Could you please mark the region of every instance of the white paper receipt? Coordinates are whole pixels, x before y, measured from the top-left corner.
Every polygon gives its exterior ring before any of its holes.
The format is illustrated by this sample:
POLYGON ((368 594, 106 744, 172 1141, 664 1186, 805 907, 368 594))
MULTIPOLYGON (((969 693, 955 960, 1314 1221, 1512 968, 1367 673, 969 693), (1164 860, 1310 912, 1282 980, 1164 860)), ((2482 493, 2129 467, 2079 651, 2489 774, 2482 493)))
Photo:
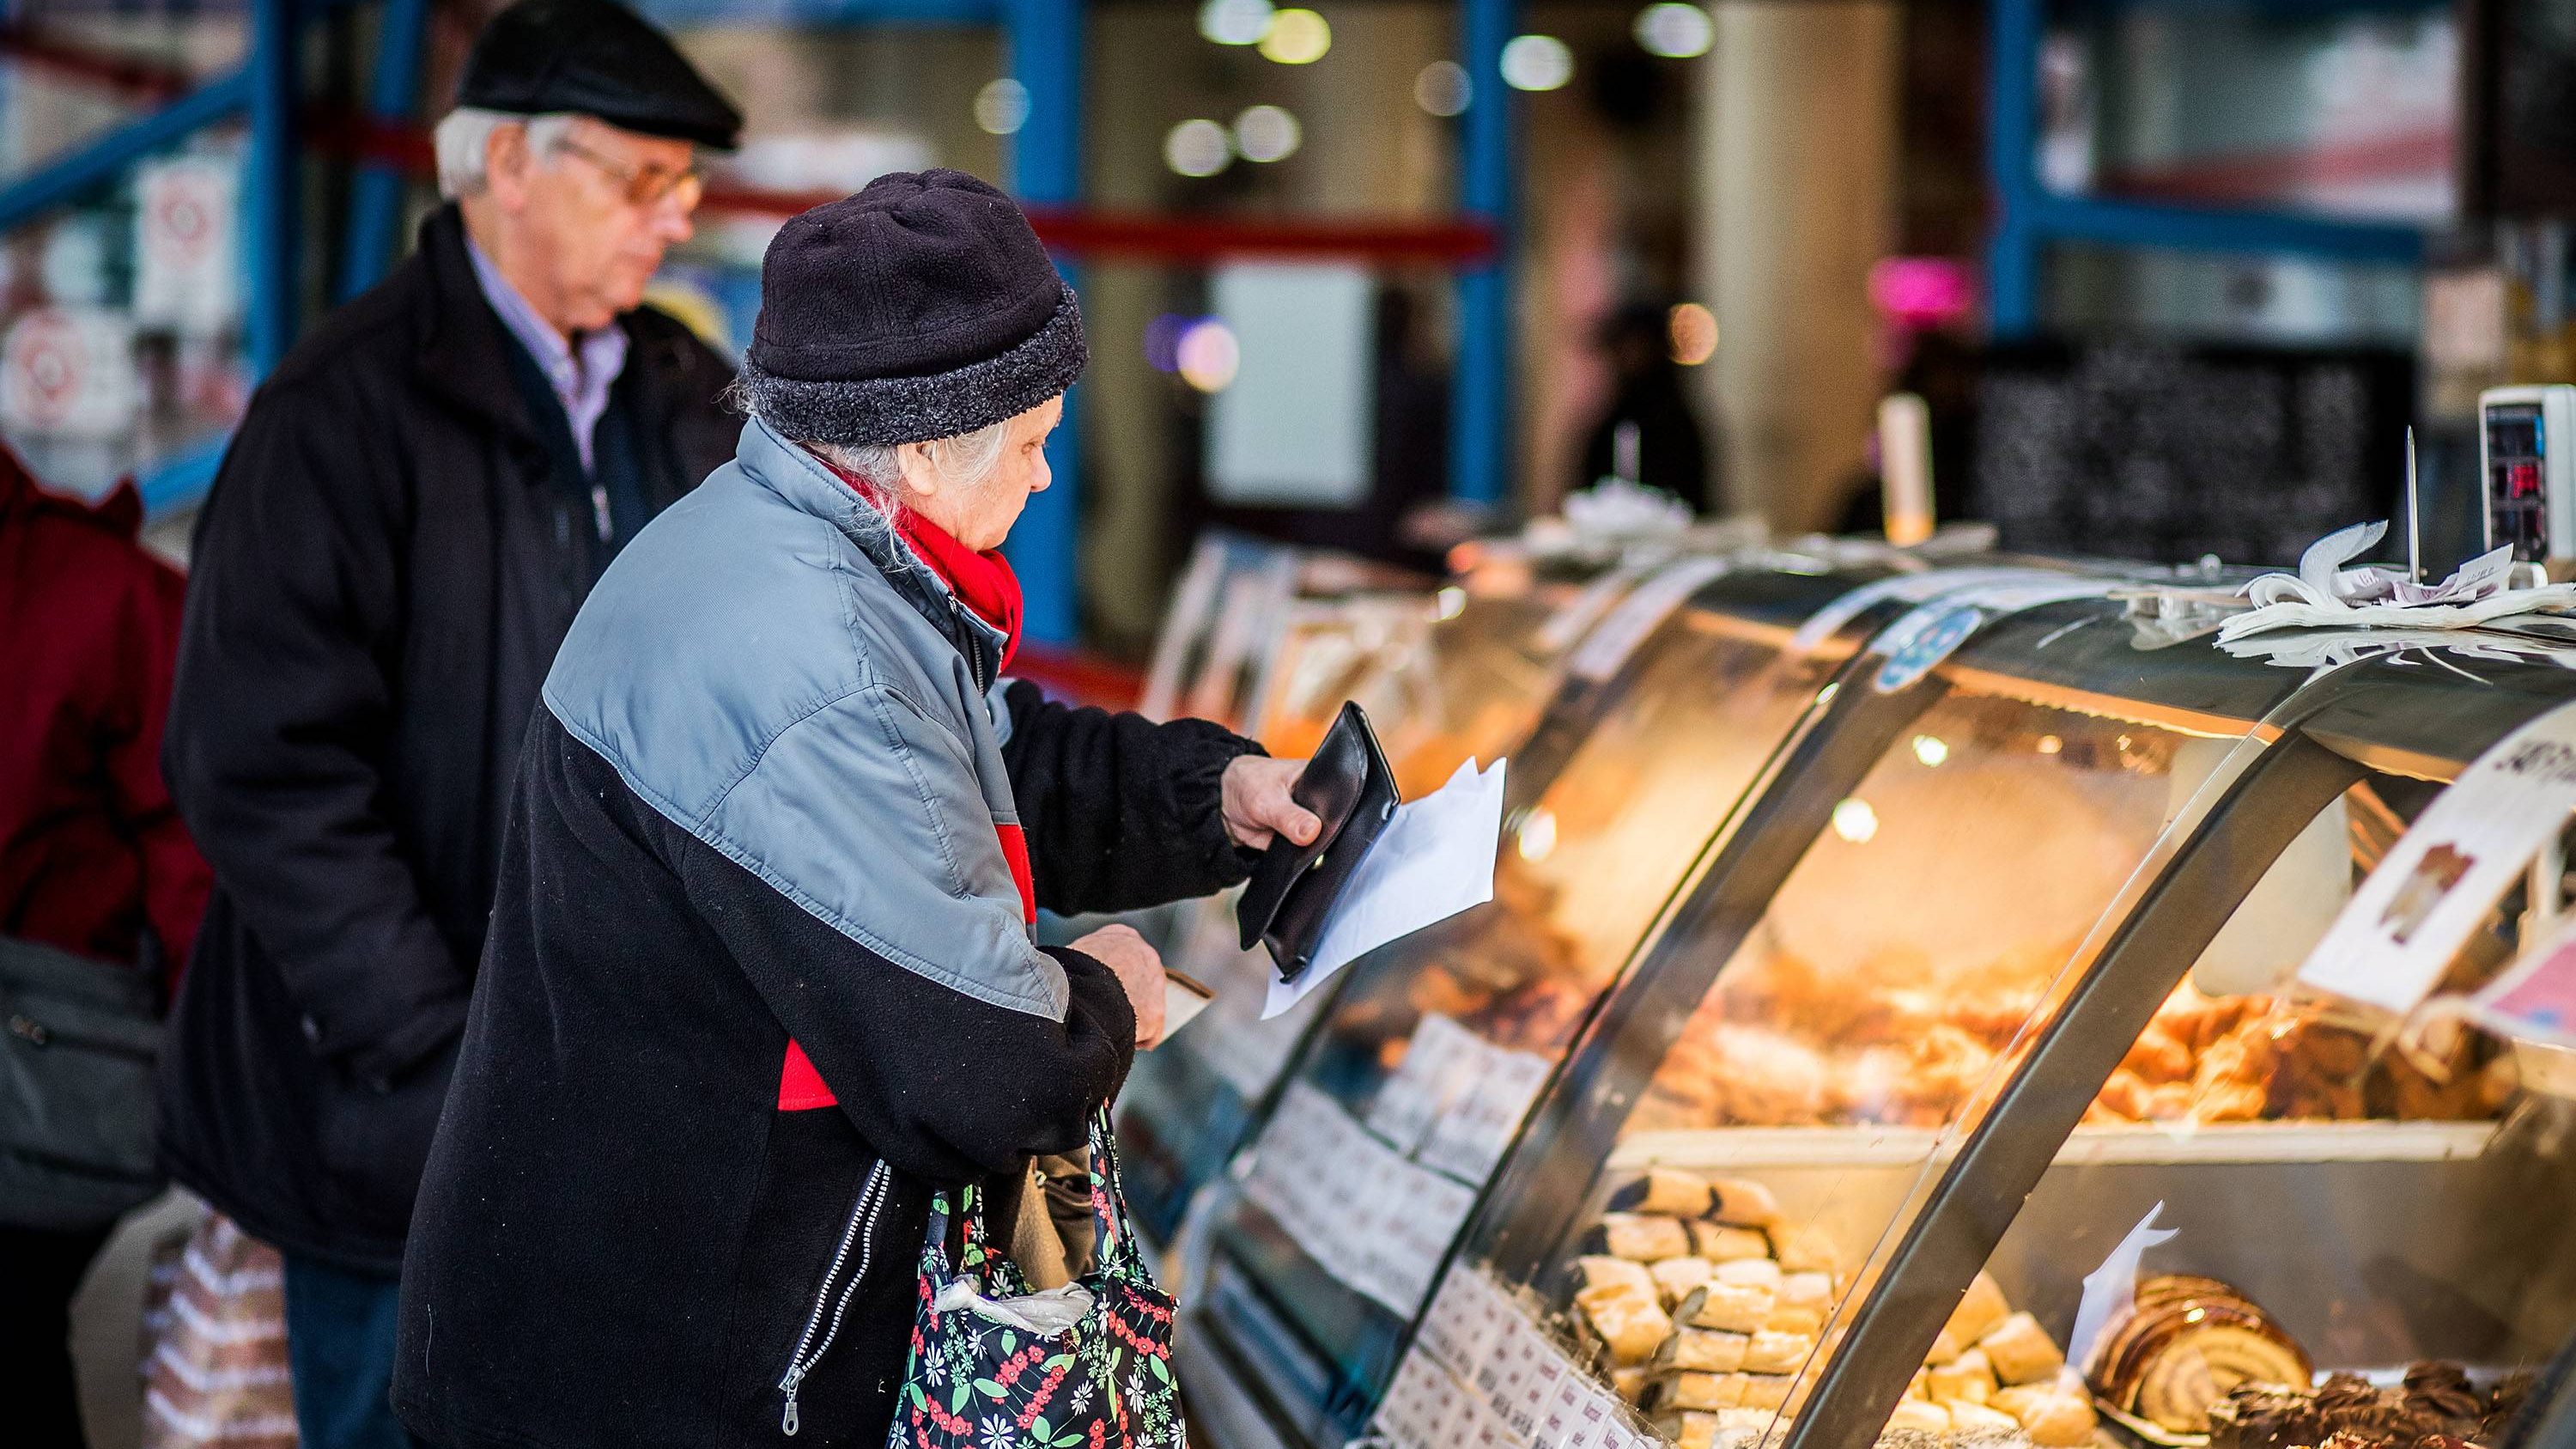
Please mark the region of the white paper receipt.
POLYGON ((1501 820, 1506 761, 1499 760, 1479 773, 1470 759, 1438 791, 1401 805, 1346 884, 1318 941, 1311 964, 1294 984, 1271 979, 1263 1019, 1281 1015, 1350 962, 1376 947, 1491 899, 1501 820))

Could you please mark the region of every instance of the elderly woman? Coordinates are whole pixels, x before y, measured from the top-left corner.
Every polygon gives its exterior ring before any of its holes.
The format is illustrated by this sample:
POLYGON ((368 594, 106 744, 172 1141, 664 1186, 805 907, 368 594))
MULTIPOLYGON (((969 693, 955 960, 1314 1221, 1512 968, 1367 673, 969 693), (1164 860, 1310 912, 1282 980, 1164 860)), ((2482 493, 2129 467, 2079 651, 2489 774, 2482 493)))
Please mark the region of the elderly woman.
POLYGON ((1032 943, 1034 909, 1115 910, 1210 891, 1239 879, 1275 830, 1310 840, 1318 824, 1287 797, 1296 768, 1213 726, 1063 707, 1005 676, 1021 618, 1015 580, 995 550, 1049 472, 1042 445, 1086 356, 1076 302, 1009 199, 959 172, 893 175, 787 223, 764 261, 764 304, 741 381, 752 412, 735 460, 637 536, 606 573, 572 626, 531 723, 504 846, 502 880, 458 1066, 418 1204, 405 1267, 395 1404, 414 1430, 440 1445, 528 1449, 616 1444, 883 1443, 906 1360, 917 1254, 934 1185, 1016 1179, 1031 1155, 1068 1151, 1160 1026, 1163 971, 1143 939, 1114 925, 1061 949, 1032 943))

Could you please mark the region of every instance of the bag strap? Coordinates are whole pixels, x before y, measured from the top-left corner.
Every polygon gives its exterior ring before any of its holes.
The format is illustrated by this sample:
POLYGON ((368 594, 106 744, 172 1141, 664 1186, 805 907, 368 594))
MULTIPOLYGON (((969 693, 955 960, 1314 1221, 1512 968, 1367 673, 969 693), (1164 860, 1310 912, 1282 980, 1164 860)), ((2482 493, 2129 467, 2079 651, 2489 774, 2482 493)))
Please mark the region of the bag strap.
POLYGON ((926 1259, 935 1264, 941 1277, 980 1272, 992 1258, 982 1195, 978 1186, 971 1182, 956 1190, 957 1209, 953 1215, 950 1208, 950 1189, 934 1191, 928 1221, 926 1259), (953 1221, 962 1220, 963 1250, 953 1268, 948 1253, 948 1234, 953 1221))
POLYGON ((1152 1276, 1145 1264, 1129 1219, 1116 1148, 1116 1139, 1108 1107, 1105 1103, 1094 1111, 1090 1124, 1090 1180, 1091 1202, 1098 1239, 1098 1262, 1106 1275, 1152 1283, 1152 1276))

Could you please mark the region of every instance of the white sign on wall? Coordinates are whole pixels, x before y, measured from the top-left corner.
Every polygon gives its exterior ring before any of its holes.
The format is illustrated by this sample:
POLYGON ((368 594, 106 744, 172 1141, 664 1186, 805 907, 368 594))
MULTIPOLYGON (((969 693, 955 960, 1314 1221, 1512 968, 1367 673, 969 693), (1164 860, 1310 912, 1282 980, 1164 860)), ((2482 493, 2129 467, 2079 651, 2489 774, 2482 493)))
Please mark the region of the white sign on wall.
POLYGON ((237 225, 240 168, 237 159, 213 156, 184 156, 145 164, 138 172, 133 313, 138 324, 202 336, 218 333, 232 326, 240 316, 241 271, 237 225))
POLYGON ((1211 496, 1226 504, 1346 508, 1367 496, 1374 460, 1374 278, 1359 266, 1263 263, 1226 266, 1216 273, 1210 294, 1215 314, 1233 333, 1239 355, 1235 377, 1209 400, 1204 462, 1211 496))

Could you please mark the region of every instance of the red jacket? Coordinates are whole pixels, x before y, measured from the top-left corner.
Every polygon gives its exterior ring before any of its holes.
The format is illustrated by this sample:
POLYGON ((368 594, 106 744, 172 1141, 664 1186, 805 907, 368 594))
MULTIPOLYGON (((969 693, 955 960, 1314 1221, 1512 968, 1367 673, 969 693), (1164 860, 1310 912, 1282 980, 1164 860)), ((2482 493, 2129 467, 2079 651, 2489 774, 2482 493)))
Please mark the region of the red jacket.
POLYGON ((95 507, 41 490, 15 457, 0 447, 0 933, 107 960, 134 962, 149 927, 175 980, 207 900, 211 877, 175 810, 158 764, 181 615, 183 577, 137 545, 141 503, 129 485, 95 507))

